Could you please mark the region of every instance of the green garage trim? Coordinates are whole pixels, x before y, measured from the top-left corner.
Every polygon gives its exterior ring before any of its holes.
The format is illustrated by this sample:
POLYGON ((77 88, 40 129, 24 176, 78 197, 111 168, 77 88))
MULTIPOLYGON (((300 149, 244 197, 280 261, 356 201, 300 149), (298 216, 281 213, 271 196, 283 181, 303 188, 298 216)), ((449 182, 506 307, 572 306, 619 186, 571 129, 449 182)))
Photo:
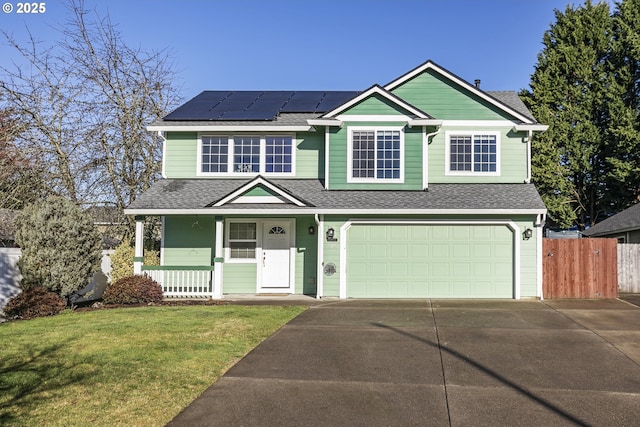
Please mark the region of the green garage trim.
POLYGON ((395 220, 349 220, 341 227, 340 268, 340 298, 520 298, 520 228, 510 220, 496 221, 417 221, 395 220))

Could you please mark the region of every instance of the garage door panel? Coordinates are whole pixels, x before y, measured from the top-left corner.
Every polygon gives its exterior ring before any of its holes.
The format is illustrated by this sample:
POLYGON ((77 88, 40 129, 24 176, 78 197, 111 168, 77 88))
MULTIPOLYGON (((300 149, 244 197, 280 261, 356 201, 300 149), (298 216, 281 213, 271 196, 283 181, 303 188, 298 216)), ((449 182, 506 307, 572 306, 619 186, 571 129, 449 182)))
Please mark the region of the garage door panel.
POLYGON ((355 225, 351 226, 348 232, 347 263, 347 296, 369 298, 470 298, 474 297, 495 298, 513 298, 513 232, 504 225, 355 225))

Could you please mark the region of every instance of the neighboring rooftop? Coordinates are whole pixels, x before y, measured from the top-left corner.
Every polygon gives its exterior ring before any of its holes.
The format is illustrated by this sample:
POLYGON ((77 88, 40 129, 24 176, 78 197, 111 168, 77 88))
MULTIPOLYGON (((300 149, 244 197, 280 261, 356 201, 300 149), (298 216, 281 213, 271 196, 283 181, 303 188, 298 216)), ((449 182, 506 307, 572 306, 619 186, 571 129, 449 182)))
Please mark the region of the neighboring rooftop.
POLYGON ((640 203, 637 203, 629 208, 598 223, 581 233, 585 236, 590 237, 595 237, 624 232, 633 230, 640 229, 640 203))

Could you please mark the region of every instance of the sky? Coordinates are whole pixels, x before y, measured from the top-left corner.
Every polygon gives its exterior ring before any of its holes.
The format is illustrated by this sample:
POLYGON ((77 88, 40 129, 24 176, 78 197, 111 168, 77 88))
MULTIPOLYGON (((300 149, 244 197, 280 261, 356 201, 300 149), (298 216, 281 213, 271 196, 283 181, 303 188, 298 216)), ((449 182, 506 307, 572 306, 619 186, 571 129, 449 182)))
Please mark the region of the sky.
MULTIPOLYGON (((480 79, 483 90, 519 90, 528 87, 542 44, 543 34, 555 20, 554 9, 564 11, 570 0, 219 0, 85 0, 85 6, 103 16, 108 14, 127 44, 147 51, 168 49, 175 63, 181 95, 186 100, 205 90, 364 90, 375 84, 384 85, 429 59, 469 82, 480 79)), ((56 30, 69 19, 65 0, 44 0, 45 12, 37 14, 17 14, 18 1, 1 0, 3 11, 0 15, 0 28, 19 40, 27 41, 27 28, 40 42, 54 43, 61 38, 56 30)), ((15 51, 0 37, 0 66, 11 67, 19 58, 15 51)))

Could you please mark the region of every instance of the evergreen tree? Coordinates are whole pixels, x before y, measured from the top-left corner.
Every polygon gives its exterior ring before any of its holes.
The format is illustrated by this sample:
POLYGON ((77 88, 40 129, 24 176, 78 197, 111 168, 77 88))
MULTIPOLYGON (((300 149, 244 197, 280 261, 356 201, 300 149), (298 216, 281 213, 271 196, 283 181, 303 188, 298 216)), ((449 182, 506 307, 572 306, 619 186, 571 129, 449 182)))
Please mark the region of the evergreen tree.
POLYGON ((611 44, 613 22, 607 3, 593 4, 588 0, 584 6, 575 8, 568 6, 564 12, 556 11, 556 21, 544 35, 543 40, 544 47, 539 56, 531 82, 531 92, 523 93, 523 97, 537 119, 542 123, 549 125, 549 130, 533 140, 532 177, 539 190, 548 209, 550 223, 566 228, 575 224, 582 228, 602 213, 601 200, 606 191, 604 183, 606 152, 606 138, 602 131, 606 124, 605 109, 612 85, 607 61, 611 44))
POLYGON ((605 195, 604 202, 615 213, 638 201, 640 197, 640 0, 623 0, 618 6, 613 18, 614 35, 611 48, 610 71, 614 78, 613 89, 607 99, 607 114, 608 126, 606 134, 608 147, 607 170, 608 191, 605 195))
POLYGON ((101 238, 92 221, 77 205, 61 197, 51 197, 45 201, 38 202, 25 208, 16 218, 16 240, 22 249, 22 254, 18 262, 18 266, 22 275, 21 285, 24 290, 36 286, 41 286, 59 294, 68 301, 79 290, 88 285, 94 273, 99 270, 101 257, 101 238))

